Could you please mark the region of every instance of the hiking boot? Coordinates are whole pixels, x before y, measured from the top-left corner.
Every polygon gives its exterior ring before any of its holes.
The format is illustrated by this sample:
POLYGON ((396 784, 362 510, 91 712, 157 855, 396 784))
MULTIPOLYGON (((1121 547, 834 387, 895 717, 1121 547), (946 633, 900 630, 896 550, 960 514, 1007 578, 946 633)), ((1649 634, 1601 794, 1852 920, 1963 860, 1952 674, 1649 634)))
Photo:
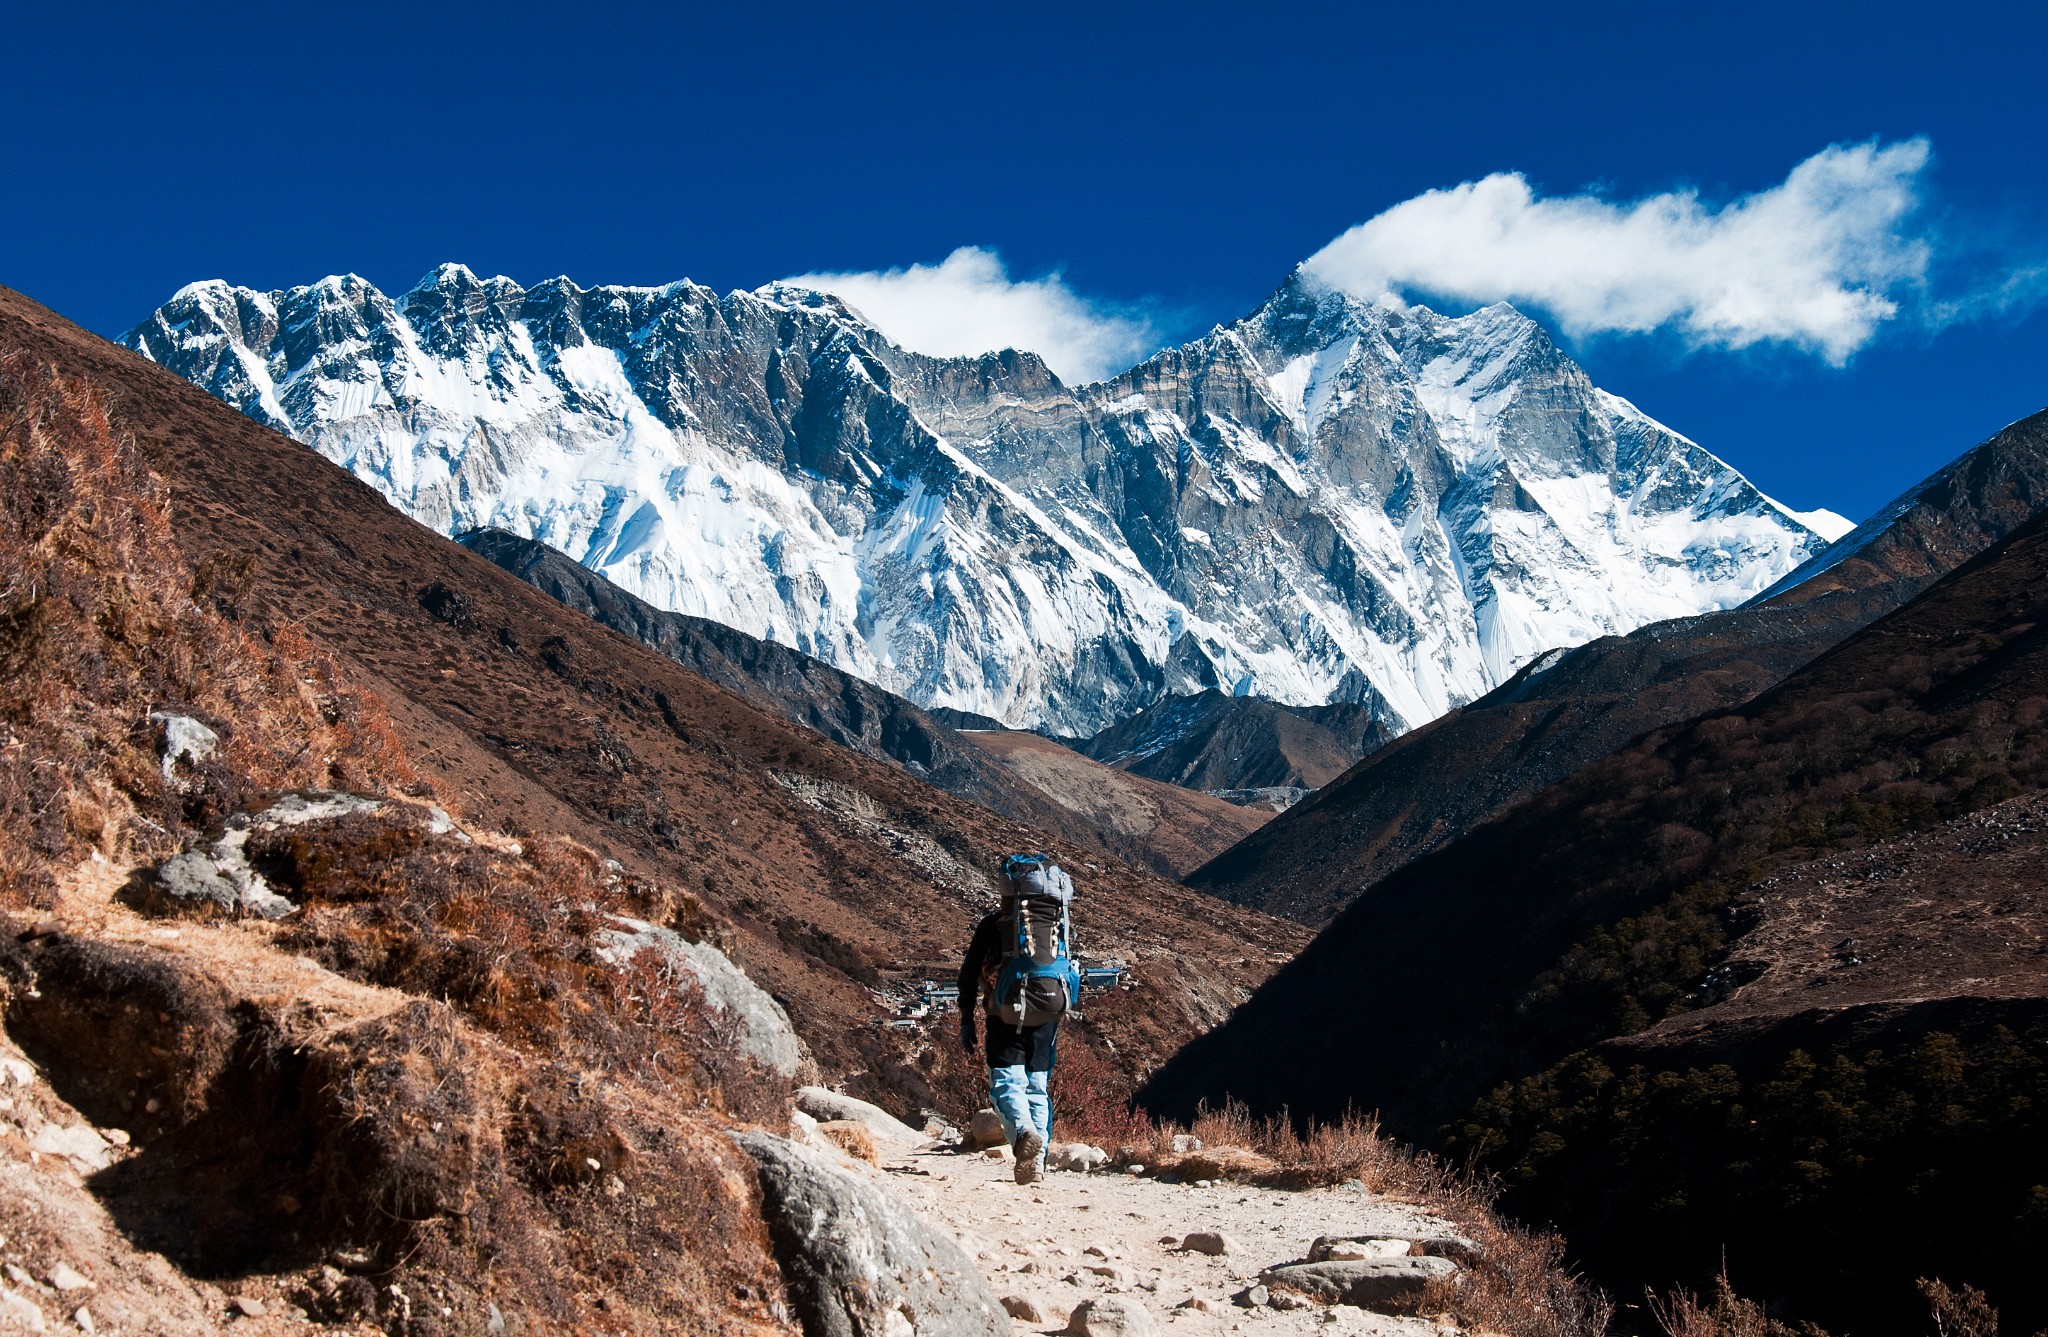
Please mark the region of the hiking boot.
POLYGON ((1028 1130, 1020 1134, 1014 1146, 1015 1164, 1014 1179, 1019 1185, 1034 1183, 1042 1177, 1040 1161, 1045 1145, 1043 1137, 1036 1132, 1028 1130))

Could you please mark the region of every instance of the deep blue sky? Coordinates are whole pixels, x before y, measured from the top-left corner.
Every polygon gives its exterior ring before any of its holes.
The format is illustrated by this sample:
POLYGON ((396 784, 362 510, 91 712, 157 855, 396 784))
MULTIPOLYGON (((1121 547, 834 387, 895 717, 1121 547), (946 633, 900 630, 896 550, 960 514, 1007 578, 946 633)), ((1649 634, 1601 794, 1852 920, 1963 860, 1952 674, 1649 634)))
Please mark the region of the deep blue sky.
MULTIPOLYGON (((993 246, 1023 276, 1058 269, 1085 296, 1166 304, 1188 333, 1251 308, 1297 263, 1347 227, 1422 191, 1513 169, 1554 194, 1595 188, 1618 199, 1689 185, 1716 199, 1766 188, 1829 143, 1927 136, 1936 157, 1925 179, 1942 237, 2048 255, 2048 122, 2039 93, 2048 8, 2037 5, 1400 5, 652 5, 479 5, 466 15, 415 4, 29 7, 9 17, 8 162, 0 200, 0 278, 103 334, 118 334, 186 281, 209 276, 269 289, 349 270, 398 291, 447 258, 529 282, 563 272, 586 284, 695 278, 724 290, 792 273, 935 262, 961 244, 993 246)), ((1724 455, 1789 504, 1863 513, 2005 422, 2048 405, 2048 314, 2037 311, 1940 331, 1894 330, 1839 371, 1797 351, 1688 352, 1670 338, 1608 336, 1574 346, 1597 380, 1724 455)))

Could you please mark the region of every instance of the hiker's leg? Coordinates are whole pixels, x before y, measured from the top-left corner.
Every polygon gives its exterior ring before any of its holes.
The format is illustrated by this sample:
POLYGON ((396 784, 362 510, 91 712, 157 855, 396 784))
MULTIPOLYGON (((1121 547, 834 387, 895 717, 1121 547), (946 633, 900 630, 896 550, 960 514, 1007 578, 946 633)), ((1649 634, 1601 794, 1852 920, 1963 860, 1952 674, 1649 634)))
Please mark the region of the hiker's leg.
POLYGON ((1007 1142, 1013 1146, 1022 1131, 1035 1127, 1027 1092, 1028 1080, 1024 1064, 1019 1063, 989 1067, 989 1088, 991 1104, 1001 1118, 1007 1142))
POLYGON ((1029 1071, 1026 1080, 1026 1097, 1030 1114, 1030 1125, 1038 1131, 1042 1138, 1038 1158, 1042 1167, 1051 1141, 1051 1103, 1049 1095, 1049 1071, 1029 1071))

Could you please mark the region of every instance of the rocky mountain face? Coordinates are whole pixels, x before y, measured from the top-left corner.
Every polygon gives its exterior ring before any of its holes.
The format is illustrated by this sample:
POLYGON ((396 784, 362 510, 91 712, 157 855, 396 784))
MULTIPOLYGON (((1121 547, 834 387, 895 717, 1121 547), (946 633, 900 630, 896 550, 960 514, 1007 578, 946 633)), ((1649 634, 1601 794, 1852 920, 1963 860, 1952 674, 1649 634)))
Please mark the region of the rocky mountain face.
MULTIPOLYGON (((459 537, 464 546, 568 605, 762 707, 866 756, 889 762, 928 783, 1036 828, 1176 879, 1256 829, 1259 819, 1165 785, 1119 774, 1055 744, 1029 734, 965 735, 909 702, 802 653, 708 620, 657 610, 548 546, 501 530, 477 530, 459 537)), ((453 620, 468 616, 449 596, 440 612, 453 620)))
POLYGON ((1751 701, 1649 733, 1370 886, 1223 1027, 1187 1047, 1140 1095, 1148 1108, 1173 1113, 1230 1096, 1300 1118, 1362 1107, 1507 1177, 1510 1209, 1555 1222, 1613 1286, 1680 1277, 1702 1286, 1724 1266, 1736 1285, 1835 1330, 1907 1332, 1917 1276, 1982 1287, 2022 1327, 2048 1316, 2039 1270, 2042 1100, 2048 1099, 2048 980, 2040 950, 2041 797, 2048 784, 2048 516, 2041 516, 1751 701), (1341 1028, 1355 1017, 1398 1017, 1359 1034, 1341 1028), (1965 1218, 1976 1227, 1965 1240, 1943 1224, 1965 1218))
POLYGON ((659 608, 705 617, 805 652, 929 708, 958 709, 1063 735, 1091 735, 1170 694, 1215 689, 1300 705, 1354 702, 1397 733, 1480 696, 1547 649, 1744 601, 1823 549, 1833 518, 1788 514, 1718 459, 1593 385, 1535 323, 1502 305, 1459 318, 1360 303, 1293 277, 1253 314, 1098 385, 1066 387, 1029 353, 941 361, 897 349, 835 298, 785 287, 719 295, 694 284, 583 289, 563 278, 527 288, 446 265, 395 301, 353 276, 274 293, 194 283, 125 337, 129 346, 325 455, 443 534, 494 526, 550 544, 659 608))
POLYGON ((1285 806, 1335 779, 1393 735, 1388 725, 1368 707, 1343 701, 1324 706, 1288 706, 1252 697, 1230 697, 1212 689, 1190 696, 1171 696, 1076 746, 1087 755, 1116 768, 1257 807, 1285 806))
POLYGON ((1326 923, 1369 886, 1644 733, 1709 710, 1733 707, 1762 691, 1986 549, 2048 507, 2048 412, 2014 423, 1912 489, 1848 537, 1745 607, 1660 623, 1543 656, 1490 694, 1384 746, 1348 775, 1190 876, 1189 883, 1219 896, 1316 925, 1326 923))

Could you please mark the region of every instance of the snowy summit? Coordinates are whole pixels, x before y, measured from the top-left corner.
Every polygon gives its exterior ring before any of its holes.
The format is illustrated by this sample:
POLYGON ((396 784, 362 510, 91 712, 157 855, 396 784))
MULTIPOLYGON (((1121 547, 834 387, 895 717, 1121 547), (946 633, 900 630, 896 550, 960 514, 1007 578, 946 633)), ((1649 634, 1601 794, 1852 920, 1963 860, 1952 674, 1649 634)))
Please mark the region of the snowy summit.
POLYGON ((1357 301, 1295 275, 1250 316, 1093 386, 1066 386, 1029 352, 941 360, 898 349, 838 298, 784 285, 722 296, 695 284, 583 289, 561 277, 529 288, 447 264, 395 301, 352 275, 271 294, 210 282, 187 286, 123 342, 347 468, 444 534, 492 525, 548 542, 648 601, 788 644, 912 699, 1070 734, 1093 733, 1168 694, 1213 687, 1298 704, 1361 701, 1404 730, 1482 694, 1545 650, 1745 601, 1827 546, 1840 518, 1788 512, 1709 452, 1600 389, 1534 322, 1502 304, 1461 317, 1357 301))

